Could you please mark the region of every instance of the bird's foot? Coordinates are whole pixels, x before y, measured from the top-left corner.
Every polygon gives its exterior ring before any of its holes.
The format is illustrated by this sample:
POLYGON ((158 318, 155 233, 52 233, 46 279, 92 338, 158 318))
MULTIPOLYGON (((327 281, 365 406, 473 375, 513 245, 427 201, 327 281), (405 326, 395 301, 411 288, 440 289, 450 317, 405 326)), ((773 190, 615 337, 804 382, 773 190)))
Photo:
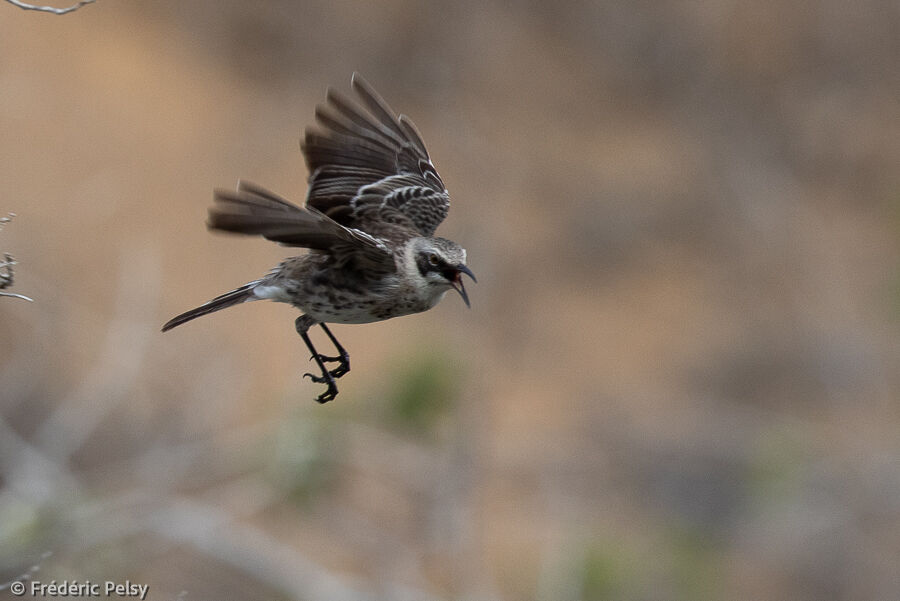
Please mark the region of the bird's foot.
POLYGON ((323 404, 335 399, 338 393, 336 385, 332 381, 328 387, 326 391, 321 394, 315 399, 319 404, 323 404))
MULTIPOLYGON (((319 354, 318 357, 323 363, 341 363, 335 369, 327 371, 332 378, 339 378, 341 377, 350 371, 349 354, 345 352, 336 357, 331 357, 319 354)), ((311 374, 305 374, 308 375, 316 382, 322 383, 326 381, 325 379, 311 374)), ((309 360, 311 361, 317 357, 313 356, 309 360)))
POLYGON ((309 377, 314 382, 327 384, 327 389, 315 399, 318 403, 323 404, 336 398, 338 391, 336 384, 330 373, 328 373, 328 377, 319 376, 309 373, 305 373, 302 377, 309 377))

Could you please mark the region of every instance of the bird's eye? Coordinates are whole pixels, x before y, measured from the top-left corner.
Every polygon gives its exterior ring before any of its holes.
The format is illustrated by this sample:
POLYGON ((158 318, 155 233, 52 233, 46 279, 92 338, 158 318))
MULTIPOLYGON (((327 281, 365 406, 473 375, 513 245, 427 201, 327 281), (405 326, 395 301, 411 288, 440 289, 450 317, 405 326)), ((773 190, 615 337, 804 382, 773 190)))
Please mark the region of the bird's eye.
POLYGON ((439 260, 436 254, 432 253, 428 255, 428 261, 431 266, 436 266, 439 264, 439 260))

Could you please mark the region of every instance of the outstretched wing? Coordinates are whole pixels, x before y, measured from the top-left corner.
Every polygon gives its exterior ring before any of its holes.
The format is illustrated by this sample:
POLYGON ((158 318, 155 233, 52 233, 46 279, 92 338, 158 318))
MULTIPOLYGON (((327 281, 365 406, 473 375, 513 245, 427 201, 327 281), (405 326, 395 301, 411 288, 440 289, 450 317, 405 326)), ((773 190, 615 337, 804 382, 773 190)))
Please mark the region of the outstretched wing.
POLYGON ((271 192, 248 182, 240 181, 236 190, 215 190, 214 204, 209 210, 209 228, 250 235, 259 235, 287 246, 297 246, 321 251, 332 255, 338 267, 353 261, 360 267, 394 270, 395 266, 393 253, 381 240, 357 229, 345 227, 313 208, 301 208, 271 192))
POLYGON ((307 207, 320 211, 342 225, 353 227, 378 235, 382 227, 401 226, 414 229, 421 235, 431 236, 446 216, 449 208, 449 195, 428 154, 420 135, 411 120, 403 115, 397 116, 379 95, 358 73, 353 73, 351 84, 365 109, 332 89, 328 91, 326 104, 316 107, 316 117, 319 129, 307 129, 302 147, 310 173, 307 207))

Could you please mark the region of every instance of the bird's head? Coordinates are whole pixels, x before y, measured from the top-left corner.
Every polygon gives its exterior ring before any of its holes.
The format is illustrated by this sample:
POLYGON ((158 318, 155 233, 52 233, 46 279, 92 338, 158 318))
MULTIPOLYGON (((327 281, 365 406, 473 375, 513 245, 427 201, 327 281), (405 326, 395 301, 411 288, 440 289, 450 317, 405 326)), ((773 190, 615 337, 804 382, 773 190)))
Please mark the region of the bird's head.
POLYGON ((414 238, 408 247, 410 251, 408 258, 410 265, 410 274, 427 295, 439 297, 450 288, 455 289, 461 296, 466 305, 471 306, 462 280, 462 274, 469 276, 473 281, 477 281, 471 270, 465 265, 466 259, 466 251, 456 243, 443 238, 414 238))

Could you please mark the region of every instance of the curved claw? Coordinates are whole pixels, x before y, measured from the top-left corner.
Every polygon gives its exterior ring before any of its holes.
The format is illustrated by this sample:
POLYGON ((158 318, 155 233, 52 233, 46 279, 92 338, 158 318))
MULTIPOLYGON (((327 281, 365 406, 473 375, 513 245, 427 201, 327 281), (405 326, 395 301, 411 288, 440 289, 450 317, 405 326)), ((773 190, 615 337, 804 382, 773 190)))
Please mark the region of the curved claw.
MULTIPOLYGON (((342 365, 332 370, 328 371, 328 374, 333 378, 339 378, 349 372, 349 367, 342 365)), ((318 383, 326 383, 329 381, 325 378, 308 372, 303 374, 303 377, 309 377, 313 382, 318 383)))
POLYGON ((309 373, 305 373, 302 377, 309 377, 314 383, 326 383, 328 387, 323 393, 316 397, 315 401, 321 404, 328 402, 335 399, 338 393, 337 388, 333 380, 328 379, 309 373))
POLYGON ((332 382, 329 386, 327 390, 321 394, 315 399, 317 403, 323 404, 335 399, 338 393, 336 386, 332 382))
MULTIPOLYGON (((322 355, 318 355, 319 359, 324 362, 342 362, 345 360, 341 357, 333 357, 322 355)), ((311 356, 308 361, 313 361, 317 356, 311 356)))

